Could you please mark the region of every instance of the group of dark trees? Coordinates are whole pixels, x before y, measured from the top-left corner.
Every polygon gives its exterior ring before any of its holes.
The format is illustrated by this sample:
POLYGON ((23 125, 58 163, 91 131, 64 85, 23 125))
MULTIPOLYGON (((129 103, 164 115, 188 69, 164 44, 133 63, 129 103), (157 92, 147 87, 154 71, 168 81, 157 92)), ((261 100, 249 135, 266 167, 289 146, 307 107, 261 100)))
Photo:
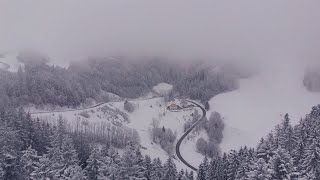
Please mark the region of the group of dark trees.
MULTIPOLYGON (((200 130, 205 130, 208 136, 208 140, 206 140, 202 137, 197 140, 196 145, 197 151, 204 155, 205 156, 212 157, 215 155, 220 153, 220 149, 219 145, 222 141, 223 137, 224 123, 220 114, 216 112, 215 112, 210 115, 209 120, 208 120, 204 117, 201 122, 197 125, 193 131, 195 133, 202 131, 200 130)), ((192 115, 191 119, 185 122, 184 126, 184 130, 186 131, 197 121, 198 121, 201 116, 198 112, 199 111, 195 110, 192 115)))
POLYGON ((38 106, 49 105, 76 107, 90 99, 98 101, 108 101, 108 92, 118 95, 123 98, 136 98, 152 91, 152 87, 161 82, 167 82, 174 86, 173 94, 200 100, 204 103, 217 94, 236 88, 236 76, 231 73, 227 73, 222 71, 216 72, 212 72, 210 68, 195 64, 189 65, 180 65, 163 59, 141 60, 132 61, 120 58, 115 60, 95 59, 82 62, 73 62, 67 69, 61 67, 48 65, 46 59, 32 56, 22 56, 18 58, 24 63, 24 66, 19 68, 18 72, 14 72, 0 71, 0 99, 5 102, 17 105, 34 104, 38 106))
POLYGON ((297 179, 316 180, 320 179, 320 104, 312 109, 311 113, 307 114, 305 118, 301 119, 300 123, 295 126, 291 125, 289 115, 286 114, 281 124, 277 125, 274 130, 268 134, 266 138, 262 138, 256 149, 241 148, 239 151, 232 151, 228 154, 224 154, 222 157, 217 155, 213 157, 210 164, 207 159, 200 165, 197 176, 199 180, 211 179, 222 180, 242 179, 245 180, 274 180, 297 179))
POLYGON ((100 148, 83 133, 70 133, 66 131, 64 122, 61 118, 56 126, 51 126, 38 120, 31 119, 30 115, 23 112, 22 109, 8 108, 0 109, 0 180, 27 180, 31 179, 36 180, 48 179, 57 180, 131 180, 135 179, 148 180, 174 180, 178 179, 185 180, 193 180, 193 172, 178 171, 171 157, 163 164, 159 158, 151 160, 150 156, 143 156, 138 145, 128 142, 123 154, 120 156, 116 149, 109 143, 99 143, 104 146, 100 148))
POLYGON ((163 127, 159 127, 159 123, 158 120, 154 119, 153 119, 151 132, 152 140, 154 143, 158 144, 170 155, 174 155, 175 139, 176 141, 177 134, 172 131, 172 129, 163 127))

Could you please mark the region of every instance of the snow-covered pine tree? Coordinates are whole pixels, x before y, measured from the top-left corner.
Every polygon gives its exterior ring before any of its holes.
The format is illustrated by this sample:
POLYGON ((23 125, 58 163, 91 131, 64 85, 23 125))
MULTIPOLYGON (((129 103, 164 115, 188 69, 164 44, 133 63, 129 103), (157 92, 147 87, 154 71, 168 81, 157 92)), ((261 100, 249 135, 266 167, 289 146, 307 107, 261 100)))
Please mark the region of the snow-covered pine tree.
POLYGON ((107 179, 109 175, 110 176, 117 176, 115 175, 117 173, 115 172, 110 173, 110 165, 106 163, 101 155, 101 154, 100 150, 96 149, 93 149, 89 158, 87 161, 88 165, 87 166, 84 170, 86 177, 91 180, 98 180, 107 179), (114 174, 111 173, 116 173, 114 174))
POLYGON ((251 171, 249 172, 247 172, 248 180, 272 180, 272 177, 270 167, 269 169, 268 165, 263 158, 259 158, 255 163, 251 165, 251 171))
POLYGON ((188 180, 194 180, 194 172, 192 170, 189 174, 188 178, 190 179, 188 180))
POLYGON ((278 127, 277 125, 276 132, 276 139, 278 139, 279 145, 281 148, 285 149, 290 153, 292 152, 294 143, 294 136, 293 129, 290 123, 290 119, 288 114, 285 114, 284 118, 282 122, 278 127))
POLYGON ((294 159, 294 163, 297 167, 298 166, 300 161, 303 157, 303 156, 306 146, 307 141, 306 130, 305 124, 302 119, 301 119, 299 124, 294 127, 294 144, 294 148, 292 152, 292 155, 294 159))
MULTIPOLYGON (((61 177, 61 179, 66 180, 87 180, 85 175, 84 172, 80 166, 69 166, 69 167, 65 169, 61 177)), ((107 180, 107 177, 104 178, 107 180)))
POLYGON ((74 145, 72 139, 66 135, 62 134, 64 133, 58 129, 57 133, 54 135, 52 143, 52 147, 48 149, 48 154, 46 154, 40 158, 40 165, 38 169, 33 173, 35 178, 36 177, 42 179, 48 178, 53 179, 57 179, 68 178, 64 171, 69 168, 74 170, 80 168, 77 168, 79 162, 78 157, 78 155, 74 147, 74 145))
POLYGON ((17 163, 19 151, 23 143, 18 138, 18 134, 13 129, 8 126, 7 126, 5 122, 0 123, 0 167, 2 175, 0 178, 7 179, 14 179, 18 177, 19 176, 19 172, 17 163))
POLYGON ((283 180, 284 179, 290 179, 290 178, 292 174, 295 170, 295 168, 293 164, 293 160, 289 153, 285 150, 281 148, 277 148, 279 149, 275 152, 275 155, 271 158, 269 163, 270 165, 272 178, 277 179, 283 180))
POLYGON ((177 171, 175 163, 173 161, 172 157, 171 158, 170 156, 164 165, 164 171, 163 175, 161 179, 164 180, 176 180, 177 176, 177 171))
POLYGON ((209 169, 208 159, 209 158, 205 157, 204 161, 200 164, 198 169, 197 172, 197 178, 195 179, 200 180, 205 180, 206 178, 206 173, 207 173, 209 169))
POLYGON ((184 171, 182 168, 178 174, 177 180, 184 180, 184 171))
POLYGON ((248 178, 247 173, 248 172, 251 170, 251 165, 254 160, 253 154, 252 150, 249 151, 247 147, 243 147, 245 148, 241 148, 238 155, 239 156, 240 164, 238 170, 237 169, 236 179, 243 180, 248 178))
POLYGON ((150 156, 146 155, 144 159, 144 163, 143 164, 145 171, 145 177, 147 180, 151 180, 152 166, 152 164, 150 156))
POLYGON ((204 179, 223 180, 226 178, 225 171, 225 165, 220 156, 217 155, 212 158, 210 163, 208 167, 208 169, 206 173, 206 178, 204 179))
POLYGON ((229 154, 227 158, 228 164, 227 169, 226 167, 226 171, 228 179, 229 180, 234 180, 236 178, 236 174, 238 169, 240 165, 239 157, 238 156, 238 152, 234 150, 232 150, 229 154))
POLYGON ((163 173, 163 169, 161 160, 159 158, 155 158, 155 160, 154 158, 152 164, 151 179, 154 180, 158 180, 162 177, 163 173))
POLYGON ((128 177, 129 178, 143 179, 144 177, 143 157, 141 154, 140 149, 135 147, 132 143, 129 143, 129 144, 126 148, 121 158, 119 177, 124 178, 128 177))
POLYGON ((302 159, 300 161, 301 166, 299 169, 310 177, 314 177, 316 179, 320 179, 320 145, 319 140, 314 139, 312 143, 308 149, 306 149, 302 159))
POLYGON ((23 154, 20 160, 20 164, 19 162, 21 168, 23 177, 27 179, 30 179, 32 175, 33 172, 37 170, 38 167, 39 169, 40 163, 39 165, 40 157, 41 156, 38 156, 36 151, 35 150, 31 148, 31 145, 27 150, 23 151, 23 154))

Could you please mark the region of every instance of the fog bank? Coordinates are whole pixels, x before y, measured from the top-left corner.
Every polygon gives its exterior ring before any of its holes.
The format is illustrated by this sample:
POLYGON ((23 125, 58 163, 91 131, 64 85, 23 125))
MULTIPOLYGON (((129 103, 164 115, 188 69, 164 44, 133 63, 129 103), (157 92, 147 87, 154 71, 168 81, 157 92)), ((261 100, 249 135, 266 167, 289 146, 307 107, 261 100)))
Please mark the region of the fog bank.
POLYGON ((316 1, 287 0, 281 1, 273 0, 262 2, 253 0, 235 1, 208 1, 175 0, 151 1, 146 0, 128 1, 111 0, 107 1, 86 1, 82 0, 52 1, 33 0, 29 1, 9 0, 1 0, 0 5, 0 51, 18 51, 24 49, 30 49, 40 51, 58 59, 78 59, 92 56, 129 55, 142 55, 176 57, 182 57, 179 59, 213 59, 242 60, 258 62, 264 62, 274 60, 278 62, 298 62, 292 60, 297 58, 299 63, 317 59, 319 55, 319 38, 318 34, 320 27, 318 20, 320 16, 318 9, 320 2, 316 1), (274 59, 279 56, 286 57, 285 59, 274 59))

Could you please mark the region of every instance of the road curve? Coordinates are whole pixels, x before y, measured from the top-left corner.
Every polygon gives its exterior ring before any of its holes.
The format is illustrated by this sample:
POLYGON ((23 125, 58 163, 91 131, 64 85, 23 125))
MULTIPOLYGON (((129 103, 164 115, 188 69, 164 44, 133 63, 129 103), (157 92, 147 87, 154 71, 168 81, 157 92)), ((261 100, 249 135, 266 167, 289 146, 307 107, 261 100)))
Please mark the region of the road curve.
POLYGON ((187 136, 195 127, 198 124, 203 120, 206 115, 206 110, 200 105, 192 101, 188 100, 187 101, 193 104, 197 107, 198 107, 202 110, 203 114, 199 119, 199 120, 192 125, 182 136, 178 141, 176 145, 176 153, 178 157, 184 164, 190 168, 195 171, 197 171, 197 168, 196 168, 188 163, 181 155, 180 151, 180 147, 182 142, 187 136))

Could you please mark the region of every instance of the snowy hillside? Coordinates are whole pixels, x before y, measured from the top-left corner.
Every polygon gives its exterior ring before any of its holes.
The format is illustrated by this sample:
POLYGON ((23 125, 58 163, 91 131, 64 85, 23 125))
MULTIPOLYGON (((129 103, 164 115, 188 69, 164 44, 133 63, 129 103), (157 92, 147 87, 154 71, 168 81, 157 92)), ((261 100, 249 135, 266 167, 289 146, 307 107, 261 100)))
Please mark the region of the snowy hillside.
POLYGON ((311 107, 320 103, 320 94, 308 92, 304 87, 302 83, 303 75, 303 67, 295 66, 288 64, 270 64, 264 66, 264 71, 253 77, 246 79, 240 80, 240 87, 238 90, 216 96, 210 100, 210 108, 220 113, 224 118, 226 126, 224 133, 224 138, 221 147, 224 151, 228 151, 232 149, 238 149, 238 147, 246 145, 251 147, 255 147, 261 138, 267 135, 273 127, 281 121, 285 113, 289 113, 292 123, 295 124, 311 110, 311 107))
MULTIPOLYGON (((152 142, 151 134, 150 133, 152 120, 155 119, 159 120, 159 127, 171 128, 177 135, 177 140, 183 133, 183 126, 186 120, 190 119, 193 110, 184 110, 177 112, 171 112, 166 110, 167 104, 165 103, 163 98, 153 98, 151 99, 145 99, 129 100, 134 105, 135 109, 134 113, 129 113, 124 110, 124 102, 111 102, 86 110, 80 110, 65 112, 46 113, 38 114, 33 114, 33 118, 38 117, 51 123, 56 124, 60 114, 65 119, 69 128, 73 129, 84 123, 93 124, 98 127, 103 126, 125 126, 129 128, 136 129, 138 132, 141 140, 142 152, 149 155, 153 158, 159 157, 163 162, 168 158, 168 154, 159 145, 152 142), (120 115, 109 109, 116 109, 128 115, 128 121, 120 115), (88 113, 87 117, 80 115, 84 112, 88 113)), ((195 151, 195 143, 198 137, 194 137, 187 141, 183 142, 181 147, 183 155, 193 164, 197 167, 203 158, 203 156, 195 151)), ((175 159, 178 169, 186 169, 187 167, 177 159, 175 159)))
POLYGON ((169 93, 173 88, 174 87, 170 84, 166 83, 161 83, 157 84, 157 85, 153 87, 153 90, 157 93, 161 95, 165 95, 169 93))

